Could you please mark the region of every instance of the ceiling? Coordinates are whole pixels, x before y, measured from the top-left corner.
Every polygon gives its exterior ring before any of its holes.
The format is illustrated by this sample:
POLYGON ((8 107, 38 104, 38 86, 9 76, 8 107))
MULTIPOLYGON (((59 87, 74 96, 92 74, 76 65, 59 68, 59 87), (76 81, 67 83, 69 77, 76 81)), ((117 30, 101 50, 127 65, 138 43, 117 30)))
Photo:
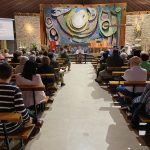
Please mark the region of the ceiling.
POLYGON ((16 13, 20 12, 23 13, 38 13, 40 12, 39 5, 42 4, 77 4, 93 4, 110 3, 114 3, 127 2, 127 12, 140 11, 150 11, 150 0, 0 0, 0 18, 13 18, 15 12, 16 13))

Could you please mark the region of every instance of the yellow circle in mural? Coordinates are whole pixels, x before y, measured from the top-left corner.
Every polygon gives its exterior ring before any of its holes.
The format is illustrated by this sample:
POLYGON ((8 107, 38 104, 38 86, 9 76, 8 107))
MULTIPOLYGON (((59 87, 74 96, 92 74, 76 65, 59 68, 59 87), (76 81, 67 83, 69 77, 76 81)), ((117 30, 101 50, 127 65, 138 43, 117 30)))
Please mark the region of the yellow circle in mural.
POLYGON ((69 28, 71 30, 75 32, 79 32, 77 33, 85 31, 88 25, 88 16, 89 18, 87 11, 83 9, 82 9, 77 12, 75 11, 78 9, 73 9, 70 13, 65 16, 67 25, 69 28))

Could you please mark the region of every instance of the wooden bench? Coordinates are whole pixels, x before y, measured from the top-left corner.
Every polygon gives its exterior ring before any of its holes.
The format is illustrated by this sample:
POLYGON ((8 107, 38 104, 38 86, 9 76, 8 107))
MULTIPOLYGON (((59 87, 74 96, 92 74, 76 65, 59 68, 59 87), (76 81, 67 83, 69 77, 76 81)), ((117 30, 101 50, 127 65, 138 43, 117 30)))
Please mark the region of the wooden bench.
POLYGON ((141 122, 144 123, 150 123, 150 118, 146 117, 142 115, 139 116, 141 122))
POLYGON ((150 81, 109 81, 109 85, 114 86, 120 85, 129 86, 144 86, 148 83, 150 83, 150 81))
POLYGON ((115 86, 115 87, 119 85, 121 85, 133 87, 133 93, 133 97, 129 96, 127 96, 123 94, 120 92, 118 92, 118 96, 124 98, 124 100, 127 99, 132 100, 130 99, 134 98, 134 96, 136 93, 135 92, 135 88, 138 87, 142 87, 146 86, 147 83, 149 83, 149 81, 109 81, 109 86, 115 86))
MULTIPOLYGON (((114 76, 120 76, 120 77, 124 75, 125 72, 123 71, 113 71, 112 74, 114 76)), ((147 77, 150 77, 150 72, 147 72, 147 77)))
POLYGON ((111 72, 114 71, 123 71, 130 68, 128 67, 130 66, 123 66, 121 67, 107 67, 107 70, 111 72))
POLYGON ((58 58, 55 60, 59 63, 64 63, 65 62, 65 58, 58 58))
MULTIPOLYGON (((40 74, 42 79, 47 79, 45 80, 50 79, 54 79, 55 81, 55 74, 40 74)), ((48 90, 54 91, 55 90, 56 92, 56 87, 54 90, 54 86, 48 86, 48 83, 46 81, 45 87, 46 91, 46 95, 48 92, 48 90)))
MULTIPOLYGON (((32 93, 33 99, 34 109, 36 117, 37 117, 37 108, 36 105, 37 107, 36 101, 35 92, 38 91, 44 91, 45 90, 45 86, 43 85, 38 86, 24 85, 18 85, 22 92, 23 91, 32 91, 33 95, 32 93)), ((45 99, 47 100, 47 96, 45 99)))
POLYGON ((14 68, 17 68, 15 67, 21 63, 10 63, 12 62, 8 63, 14 68))
POLYGON ((4 139, 7 147, 7 150, 10 150, 10 144, 9 139, 15 139, 20 140, 21 149, 24 149, 24 145, 23 140, 27 140, 29 137, 35 126, 36 125, 31 124, 31 125, 27 127, 23 127, 25 128, 21 131, 17 133, 12 134, 8 134, 7 131, 6 127, 6 123, 12 122, 16 123, 22 121, 22 117, 21 114, 17 113, 0 113, 0 122, 2 123, 4 135, 0 135, 0 139, 4 139))

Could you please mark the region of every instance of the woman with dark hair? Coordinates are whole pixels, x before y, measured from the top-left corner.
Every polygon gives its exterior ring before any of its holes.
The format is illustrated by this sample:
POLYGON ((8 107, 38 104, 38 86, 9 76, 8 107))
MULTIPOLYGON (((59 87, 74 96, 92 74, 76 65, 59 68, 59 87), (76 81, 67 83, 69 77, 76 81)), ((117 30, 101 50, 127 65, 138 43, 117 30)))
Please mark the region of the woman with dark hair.
POLYGON ((49 53, 48 58, 49 56, 50 61, 50 65, 54 68, 58 68, 58 70, 54 70, 55 74, 56 83, 57 82, 61 81, 59 82, 61 82, 61 86, 65 86, 64 79, 64 70, 61 69, 59 64, 54 58, 54 57, 53 53, 49 53))
MULTIPOLYGON (((18 74, 16 77, 16 83, 18 86, 23 85, 43 85, 41 78, 42 77, 38 74, 36 74, 37 70, 36 65, 37 64, 33 62, 29 60, 25 63, 22 74, 18 74)), ((32 92, 30 91, 23 91, 23 96, 24 102, 27 108, 28 107, 33 106, 33 99, 32 92)), ((36 100, 36 104, 41 104, 39 103, 45 102, 45 98, 46 96, 44 92, 45 91, 36 91, 35 96, 36 100)))
MULTIPOLYGON (((54 73, 54 69, 50 64, 50 60, 48 56, 43 56, 42 60, 42 64, 41 65, 38 69, 37 72, 40 74, 53 74, 54 73)), ((47 82, 50 83, 54 83, 54 80, 49 79, 47 80, 47 79, 42 81, 44 82, 42 83, 46 84, 47 82)))
MULTIPOLYGON (((42 64, 41 65, 38 69, 37 72, 41 74, 54 74, 54 69, 50 64, 50 60, 48 56, 43 56, 42 60, 42 64)), ((46 88, 46 95, 50 95, 49 96, 52 94, 51 91, 48 90, 49 85, 50 86, 54 86, 57 91, 57 88, 55 82, 55 77, 53 78, 45 78, 42 80, 46 88)))
POLYGON ((99 75, 99 72, 105 69, 106 67, 106 62, 108 57, 108 53, 106 52, 104 52, 100 60, 100 66, 97 72, 97 79, 99 75))
POLYGON ((15 51, 13 54, 13 57, 11 61, 13 63, 19 63, 19 57, 23 54, 19 51, 15 51))
POLYGON ((116 48, 115 50, 114 48, 112 56, 108 57, 106 63, 106 68, 104 70, 100 71, 98 77, 94 80, 97 82, 102 83, 104 79, 104 81, 107 81, 113 78, 112 75, 111 71, 108 70, 108 67, 119 67, 123 66, 124 63, 122 59, 119 54, 119 52, 116 48))

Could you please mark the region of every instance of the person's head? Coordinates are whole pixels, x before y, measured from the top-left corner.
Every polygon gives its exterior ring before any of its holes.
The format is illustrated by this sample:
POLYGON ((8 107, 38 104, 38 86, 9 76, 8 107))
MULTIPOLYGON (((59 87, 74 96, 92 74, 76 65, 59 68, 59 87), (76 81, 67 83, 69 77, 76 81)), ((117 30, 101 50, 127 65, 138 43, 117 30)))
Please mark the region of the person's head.
POLYGON ((134 49, 133 52, 133 56, 137 56, 140 57, 141 50, 134 49))
POLYGON ((4 49, 3 52, 4 53, 8 53, 10 51, 8 49, 4 49))
POLYGON ((60 47, 60 51, 63 51, 63 49, 64 48, 60 47))
POLYGON ((39 51, 37 49, 36 54, 36 56, 39 56, 39 51))
POLYGON ((113 56, 118 56, 119 55, 119 51, 116 49, 114 49, 113 52, 113 56))
POLYGON ((29 60, 33 62, 37 61, 36 60, 36 56, 34 55, 30 55, 29 60))
POLYGON ((18 59, 19 55, 18 51, 16 51, 13 53, 13 57, 16 59, 18 59))
POLYGON ((49 53, 48 56, 50 60, 53 60, 54 56, 54 54, 53 53, 49 53))
POLYGON ((27 79, 32 80, 33 75, 36 75, 37 68, 35 62, 28 60, 25 64, 23 69, 22 76, 27 79))
POLYGON ((122 52, 126 52, 126 49, 124 48, 123 47, 122 52))
POLYGON ((48 52, 46 51, 44 51, 43 54, 44 56, 48 56, 48 52))
POLYGON ((105 51, 100 51, 100 57, 103 56, 104 52, 105 51))
POLYGON ((146 61, 149 60, 149 54, 146 52, 142 52, 140 55, 140 57, 142 61, 146 61))
POLYGON ((50 60, 48 56, 44 56, 42 59, 42 65, 50 65, 50 60))
POLYGON ((1 64, 0 65, 0 81, 6 82, 6 83, 10 81, 13 71, 12 65, 11 67, 9 64, 5 63, 1 64))
POLYGON ((18 57, 22 56, 23 54, 23 53, 20 49, 18 52, 17 50, 18 57))
POLYGON ((41 51, 39 51, 39 56, 43 55, 43 52, 41 51))
POLYGON ((103 52, 105 53, 103 53, 103 58, 106 59, 108 58, 108 53, 103 52))
POLYGON ((141 62, 140 58, 136 56, 133 56, 133 57, 129 59, 129 61, 130 67, 139 66, 141 62))
POLYGON ((20 56, 20 62, 19 60, 20 64, 20 65, 24 65, 29 59, 28 57, 24 56, 20 56))
POLYGON ((22 49, 23 56, 24 55, 26 54, 26 49, 22 49))
POLYGON ((33 51, 32 49, 31 54, 32 55, 36 55, 36 51, 33 51))
POLYGON ((64 49, 68 49, 68 46, 66 45, 65 44, 64 49))
POLYGON ((106 50, 105 53, 107 53, 109 56, 109 50, 106 50))

